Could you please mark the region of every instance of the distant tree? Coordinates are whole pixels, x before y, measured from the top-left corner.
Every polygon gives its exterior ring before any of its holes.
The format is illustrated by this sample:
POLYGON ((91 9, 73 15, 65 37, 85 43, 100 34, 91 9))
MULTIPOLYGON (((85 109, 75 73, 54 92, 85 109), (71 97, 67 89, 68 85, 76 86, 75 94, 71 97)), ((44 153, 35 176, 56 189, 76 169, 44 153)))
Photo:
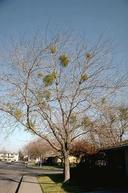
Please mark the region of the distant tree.
POLYGON ((97 120, 95 124, 95 136, 97 147, 101 148, 102 147, 112 146, 119 145, 124 142, 126 135, 127 137, 128 127, 128 109, 126 105, 125 106, 123 105, 119 106, 118 104, 114 105, 107 103, 109 102, 104 102, 104 104, 97 104, 97 107, 100 109, 99 118, 97 118, 97 120))
POLYGON ((105 42, 98 41, 94 46, 87 47, 83 43, 73 42, 67 38, 58 36, 45 45, 44 42, 36 37, 33 41, 22 41, 16 44, 10 52, 8 59, 6 58, 6 63, 8 62, 9 67, 6 73, 1 74, 0 78, 3 89, 0 100, 0 110, 6 113, 14 120, 22 125, 26 130, 35 134, 48 142, 54 149, 60 153, 64 160, 64 182, 68 181, 70 178, 69 154, 73 141, 82 136, 94 142, 96 140, 94 136, 96 131, 95 124, 100 109, 96 108, 96 104, 103 99, 109 99, 113 93, 117 91, 120 87, 124 86, 124 78, 118 76, 118 78, 112 75, 113 71, 110 64, 111 62, 111 50, 107 47, 105 42))
POLYGON ((119 132, 118 130, 119 136, 119 141, 121 142, 125 141, 123 140, 124 136, 128 133, 128 106, 124 105, 126 106, 123 105, 121 106, 117 109, 118 111, 118 128, 119 132))
POLYGON ((81 139, 73 142, 71 147, 70 154, 71 155, 78 157, 78 159, 80 159, 87 154, 92 154, 96 153, 97 150, 95 145, 85 141, 84 139, 81 139))
POLYGON ((19 160, 24 160, 24 156, 22 151, 19 151, 19 160))
POLYGON ((51 155, 52 154, 56 155, 57 157, 57 152, 45 141, 41 139, 37 139, 39 140, 35 140, 31 142, 30 142, 26 145, 25 146, 23 149, 24 154, 29 156, 30 157, 35 159, 36 158, 40 158, 38 157, 43 158, 44 158, 51 155))

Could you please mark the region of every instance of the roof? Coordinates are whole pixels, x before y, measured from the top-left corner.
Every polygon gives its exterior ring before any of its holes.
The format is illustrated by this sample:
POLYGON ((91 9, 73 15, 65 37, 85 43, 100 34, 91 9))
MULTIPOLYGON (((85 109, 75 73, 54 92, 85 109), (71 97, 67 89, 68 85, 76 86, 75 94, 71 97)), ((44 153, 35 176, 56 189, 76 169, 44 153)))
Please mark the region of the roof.
POLYGON ((128 143, 122 143, 120 144, 116 144, 112 146, 108 146, 103 148, 100 148, 99 151, 113 150, 115 149, 116 150, 117 149, 128 148, 128 143))

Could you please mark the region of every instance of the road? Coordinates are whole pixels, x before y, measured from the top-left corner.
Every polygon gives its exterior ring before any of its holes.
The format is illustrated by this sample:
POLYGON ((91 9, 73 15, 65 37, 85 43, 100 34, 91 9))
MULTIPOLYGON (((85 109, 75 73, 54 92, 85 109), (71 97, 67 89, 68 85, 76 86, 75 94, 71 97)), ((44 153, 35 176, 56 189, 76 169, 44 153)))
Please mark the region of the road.
POLYGON ((37 169, 29 168, 24 165, 25 164, 20 162, 16 163, 12 163, 0 162, 0 193, 16 193, 18 192, 18 188, 20 184, 20 182, 23 176, 35 176, 40 174, 51 173, 60 172, 58 171, 47 170, 37 169))
POLYGON ((3 163, 5 162, 0 162, 0 193, 11 193, 16 192, 16 190, 20 181, 20 180, 22 176, 22 172, 19 172, 14 169, 11 169, 11 164, 3 163))

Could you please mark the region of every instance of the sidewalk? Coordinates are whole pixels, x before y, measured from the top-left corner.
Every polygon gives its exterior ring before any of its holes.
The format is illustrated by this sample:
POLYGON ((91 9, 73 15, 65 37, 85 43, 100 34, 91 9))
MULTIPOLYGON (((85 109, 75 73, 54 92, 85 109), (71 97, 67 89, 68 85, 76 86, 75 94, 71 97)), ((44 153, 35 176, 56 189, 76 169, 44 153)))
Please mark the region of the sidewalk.
POLYGON ((39 182, 38 182, 36 177, 28 176, 24 176, 19 189, 18 193, 42 193, 42 192, 39 182))

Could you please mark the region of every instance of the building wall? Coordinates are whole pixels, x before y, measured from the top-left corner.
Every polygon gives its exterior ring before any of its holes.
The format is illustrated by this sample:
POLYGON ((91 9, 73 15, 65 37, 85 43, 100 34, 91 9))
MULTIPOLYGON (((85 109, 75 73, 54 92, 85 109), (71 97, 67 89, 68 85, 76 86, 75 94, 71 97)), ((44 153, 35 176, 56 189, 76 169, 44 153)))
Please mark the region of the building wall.
POLYGON ((73 156, 69 156, 69 160, 70 164, 76 164, 80 162, 78 160, 77 157, 73 156))
POLYGON ((19 154, 11 153, 0 153, 0 160, 3 161, 9 161, 7 162, 18 161, 19 159, 19 154))

